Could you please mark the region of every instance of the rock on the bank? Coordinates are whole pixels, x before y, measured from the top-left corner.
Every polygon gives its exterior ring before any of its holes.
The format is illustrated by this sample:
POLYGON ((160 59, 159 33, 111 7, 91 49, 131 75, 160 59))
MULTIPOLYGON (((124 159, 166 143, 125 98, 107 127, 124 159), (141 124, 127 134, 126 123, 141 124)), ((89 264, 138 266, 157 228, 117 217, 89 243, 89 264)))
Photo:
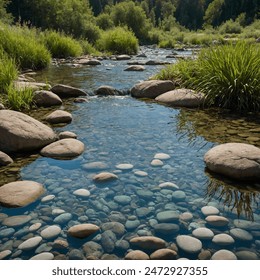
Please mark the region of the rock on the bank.
POLYGON ((171 106, 184 107, 192 108, 201 106, 204 102, 204 96, 202 93, 198 93, 190 89, 187 89, 183 88, 181 89, 177 89, 170 91, 169 91, 158 96, 155 100, 157 101, 171 106))
POLYGON ((96 90, 94 92, 96 95, 101 96, 113 96, 122 95, 122 92, 121 91, 116 89, 113 87, 105 85, 104 85, 102 86, 101 86, 96 90))
POLYGON ((36 105, 38 106, 47 107, 61 105, 62 103, 62 101, 59 96, 50 91, 42 90, 34 92, 34 97, 33 99, 36 105))
POLYGON ((69 159, 74 158, 80 155, 84 152, 84 145, 81 141, 74 139, 62 139, 47 146, 43 148, 40 152, 42 156, 58 159, 69 159))
POLYGON ((175 87, 174 83, 171 81, 151 80, 150 81, 146 81, 136 84, 131 90, 131 94, 133 97, 140 98, 149 98, 153 99, 162 94, 169 91, 173 90, 175 87))
POLYGON ((51 123, 52 124, 66 123, 70 123, 72 120, 72 115, 68 112, 61 110, 56 110, 50 114, 45 118, 47 122, 51 123))
POLYGON ((204 156, 204 160, 208 169, 212 171, 232 178, 244 180, 251 179, 260 179, 260 149, 253 145, 246 144, 240 143, 225 143, 217 146, 209 150, 204 156))
POLYGON ((77 138, 77 135, 75 133, 68 131, 63 131, 65 132, 60 132, 59 135, 58 134, 60 140, 62 139, 66 139, 70 138, 75 139, 77 138))
POLYGON ((57 84, 51 88, 51 91, 56 94, 60 97, 63 98, 74 97, 85 96, 87 95, 86 92, 77 88, 66 85, 61 84, 57 84))
POLYGON ((22 113, 10 110, 0 110, 0 150, 4 152, 8 152, 29 151, 39 149, 55 141, 57 137, 52 129, 31 117, 22 113))
POLYGON ((11 157, 10 157, 6 154, 0 151, 0 167, 3 166, 9 165, 9 164, 13 163, 13 161, 11 157))
POLYGON ((6 184, 1 187, 0 188, 0 204, 6 207, 13 207, 11 208, 19 207, 23 207, 35 201, 44 193, 44 189, 42 185, 36 182, 30 181, 16 181, 18 182, 13 182, 6 184))
POLYGON ((82 239, 87 237, 99 231, 100 229, 97 225, 91 224, 78 224, 80 225, 76 225, 69 228, 68 233, 71 236, 82 239))
POLYGON ((144 71, 145 69, 145 67, 141 65, 132 65, 128 67, 123 71, 144 71))

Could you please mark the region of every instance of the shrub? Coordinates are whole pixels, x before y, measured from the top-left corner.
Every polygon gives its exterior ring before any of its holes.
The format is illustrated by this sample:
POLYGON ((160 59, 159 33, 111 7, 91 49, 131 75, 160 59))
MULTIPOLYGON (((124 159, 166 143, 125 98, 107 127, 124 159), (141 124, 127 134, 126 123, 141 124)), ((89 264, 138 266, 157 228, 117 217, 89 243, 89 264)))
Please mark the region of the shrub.
POLYGON ((0 49, 0 94, 3 93, 7 93, 7 91, 12 82, 12 81, 16 79, 18 75, 18 71, 16 66, 14 60, 10 59, 4 52, 4 51, 0 49))
POLYGON ((7 53, 9 57, 12 57, 20 68, 23 69, 29 68, 36 69, 41 69, 46 67, 50 63, 51 57, 50 53, 43 44, 39 42, 36 33, 35 35, 35 30, 30 31, 28 28, 1 26, 0 31, 0 47, 7 53))
POLYGON ((16 89, 14 86, 10 86, 8 89, 8 95, 7 99, 8 107, 9 107, 14 110, 19 111, 25 110, 29 110, 33 104, 33 100, 34 94, 32 89, 30 88, 25 88, 21 90, 16 89))
POLYGON ((102 51, 106 51, 118 54, 136 54, 138 50, 138 40, 133 33, 126 28, 121 27, 117 27, 102 33, 101 38, 98 40, 97 45, 98 49, 102 51))
POLYGON ((206 95, 206 99, 209 104, 218 106, 222 108, 227 108, 242 112, 253 111, 259 111, 260 107, 260 66, 260 50, 258 46, 241 41, 236 43, 235 45, 231 44, 202 51, 198 59, 199 68, 198 74, 196 77, 195 85, 198 90, 203 91, 206 95))
POLYGON ((46 31, 43 36, 43 40, 46 46, 50 52, 52 56, 52 57, 59 58, 75 57, 80 56, 83 52, 83 50, 81 44, 77 41, 71 37, 54 31, 46 31))
POLYGON ((86 54, 84 55, 89 54, 98 55, 99 53, 92 44, 91 44, 86 40, 82 40, 84 39, 80 40, 80 42, 83 52, 83 54, 86 54))
POLYGON ((222 34, 240 34, 242 30, 242 28, 240 24, 239 23, 239 22, 231 20, 228 20, 219 27, 219 32, 222 34))

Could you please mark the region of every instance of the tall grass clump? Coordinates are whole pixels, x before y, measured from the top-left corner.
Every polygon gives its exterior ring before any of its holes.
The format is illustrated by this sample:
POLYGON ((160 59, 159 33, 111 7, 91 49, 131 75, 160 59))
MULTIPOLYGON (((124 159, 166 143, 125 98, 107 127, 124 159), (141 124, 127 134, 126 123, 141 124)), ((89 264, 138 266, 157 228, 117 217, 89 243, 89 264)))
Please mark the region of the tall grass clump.
POLYGON ((136 54, 138 50, 138 40, 133 33, 126 28, 120 27, 116 27, 112 29, 102 33, 101 37, 97 42, 97 48, 101 51, 111 52, 117 54, 136 54))
POLYGON ((60 58, 75 57, 80 56, 83 52, 82 46, 81 45, 78 41, 67 35, 53 31, 45 31, 43 37, 43 41, 47 48, 50 52, 53 58, 60 58))
POLYGON ((95 55, 99 55, 100 53, 94 46, 85 39, 81 39, 83 40, 80 40, 80 42, 83 52, 84 55, 90 54, 95 55))
POLYGON ((7 53, 9 57, 13 58, 17 64, 21 69, 29 69, 27 68, 36 69, 40 69, 45 68, 49 64, 51 60, 51 56, 49 52, 43 44, 39 42, 38 37, 35 30, 30 30, 26 27, 22 27, 1 25, 0 32, 0 47, 7 53))
POLYGON ((175 82, 178 86, 183 87, 192 87, 195 79, 197 75, 197 71, 198 69, 196 60, 188 59, 184 59, 186 60, 181 60, 174 64, 168 65, 165 68, 161 69, 159 73, 155 75, 152 79, 167 80, 171 80, 175 82))
POLYGON ((7 93, 9 86, 11 85, 12 81, 16 79, 18 75, 18 70, 15 64, 14 60, 10 59, 4 52, 0 47, 0 94, 5 93, 7 93))
POLYGON ((17 89, 13 86, 11 86, 8 88, 7 99, 7 103, 8 107, 14 110, 18 111, 29 110, 32 106, 33 105, 34 93, 33 89, 29 88, 17 89))
POLYGON ((241 41, 234 44, 230 44, 204 50, 200 53, 198 60, 198 73, 194 82, 194 86, 199 90, 205 93, 207 102, 211 105, 215 105, 222 108, 227 108, 242 112, 254 111, 256 112, 260 110, 260 57, 260 48, 255 44, 251 44, 241 41))

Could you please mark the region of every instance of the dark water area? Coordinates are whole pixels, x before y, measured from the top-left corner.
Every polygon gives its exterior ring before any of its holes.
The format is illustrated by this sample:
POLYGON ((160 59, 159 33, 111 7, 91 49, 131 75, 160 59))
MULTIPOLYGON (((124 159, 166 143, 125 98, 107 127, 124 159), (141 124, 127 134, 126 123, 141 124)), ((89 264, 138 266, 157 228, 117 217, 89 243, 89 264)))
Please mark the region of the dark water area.
MULTIPOLYGON (((239 259, 251 258, 260 259, 260 222, 259 199, 260 182, 252 182, 242 183, 210 174, 205 168, 203 157, 208 150, 219 143, 238 142, 253 144, 260 147, 260 121, 255 116, 239 117, 230 113, 213 110, 196 110, 166 107, 152 101, 138 100, 128 96, 115 97, 89 97, 88 103, 74 104, 69 100, 62 107, 73 114, 73 122, 65 127, 55 127, 56 132, 68 130, 77 134, 79 140, 85 144, 85 152, 80 156, 72 160, 55 160, 32 155, 30 160, 26 162, 22 157, 17 159, 17 167, 0 169, 0 183, 15 180, 32 180, 43 184, 46 190, 42 200, 21 209, 8 209, 0 207, 0 252, 6 250, 11 250, 10 259, 28 259, 41 252, 51 252, 56 258, 71 259, 79 259, 95 257, 99 259, 123 259, 129 249, 136 249, 130 241, 134 236, 155 236, 166 240, 168 248, 174 248, 178 235, 191 235, 196 228, 210 229, 214 235, 227 234, 222 241, 202 240, 202 247, 211 254, 221 249, 226 249, 236 254, 239 259), (72 226, 81 223, 93 223, 102 229, 95 235, 83 240, 67 237, 67 230, 72 226), (36 236, 40 236, 43 229, 54 225, 61 227, 59 233, 47 239, 43 239, 37 247, 27 251, 18 248, 23 241, 36 236), (209 206, 208 210, 218 210, 217 215, 228 218, 228 224, 219 228, 206 222, 203 210, 205 206, 209 206), (11 229, 1 223, 8 216, 23 215, 30 216, 30 220, 22 225, 11 229), (93 181, 93 176, 101 171, 114 172, 119 179, 109 183, 98 184, 93 181), (74 192, 83 189, 89 191, 89 195, 85 197, 74 192), (62 240, 68 244, 61 249, 57 244, 56 239, 62 240), (29 227, 37 223, 40 227, 33 232, 29 227), (157 165, 152 164, 153 159, 161 158, 161 163, 157 165), (108 229, 107 223, 116 222, 112 230, 108 229)), ((121 90, 129 90, 135 83, 147 79, 158 71, 162 66, 146 66, 145 72, 128 72, 123 70, 127 67, 127 61, 102 60, 102 65, 92 67, 87 66, 76 68, 71 65, 54 65, 36 76, 37 80, 52 83, 65 83, 92 92, 100 85, 109 85, 121 90)), ((148 58, 137 58, 142 59, 172 60, 165 57, 172 51, 147 49, 148 58)), ((199 257, 179 250, 178 257, 196 259, 199 257)), ((40 110, 31 114, 42 120, 47 112, 40 110)))

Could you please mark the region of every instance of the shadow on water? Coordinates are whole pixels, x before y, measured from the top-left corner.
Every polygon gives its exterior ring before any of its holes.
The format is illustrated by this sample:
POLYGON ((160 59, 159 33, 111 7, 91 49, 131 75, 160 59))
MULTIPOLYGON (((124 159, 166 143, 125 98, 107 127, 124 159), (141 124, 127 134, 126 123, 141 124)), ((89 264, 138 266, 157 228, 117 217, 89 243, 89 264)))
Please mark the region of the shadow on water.
POLYGON ((208 176, 208 180, 205 185, 205 199, 210 201, 214 198, 220 202, 232 212, 236 214, 238 218, 243 215, 249 220, 254 221, 254 217, 255 209, 257 209, 259 204, 260 198, 259 184, 252 182, 245 182, 243 183, 228 179, 222 176, 214 174, 214 178, 206 169, 204 173, 208 176))

